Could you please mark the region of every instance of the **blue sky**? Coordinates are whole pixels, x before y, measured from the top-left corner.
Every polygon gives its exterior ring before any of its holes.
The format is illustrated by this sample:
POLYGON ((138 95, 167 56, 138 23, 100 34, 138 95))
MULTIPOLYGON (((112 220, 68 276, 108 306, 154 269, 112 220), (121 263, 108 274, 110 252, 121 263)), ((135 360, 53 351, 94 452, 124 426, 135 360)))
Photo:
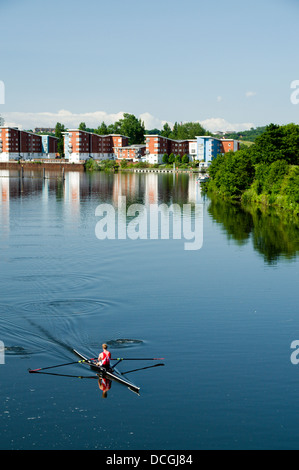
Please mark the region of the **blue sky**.
POLYGON ((82 120, 91 126, 97 126, 104 120, 107 124, 121 117, 123 112, 128 112, 144 119, 147 128, 160 127, 166 122, 172 124, 176 121, 200 121, 210 130, 242 129, 274 122, 280 124, 291 122, 299 123, 299 106, 291 103, 291 82, 299 79, 299 30, 298 26, 299 0, 255 0, 244 2, 233 0, 153 0, 146 2, 139 0, 90 0, 86 2, 75 0, 53 0, 49 2, 37 0, 0 0, 1 33, 0 52, 0 79, 5 85, 5 104, 0 104, 0 111, 7 123, 27 128, 54 125, 58 120, 71 127, 77 127, 82 120))

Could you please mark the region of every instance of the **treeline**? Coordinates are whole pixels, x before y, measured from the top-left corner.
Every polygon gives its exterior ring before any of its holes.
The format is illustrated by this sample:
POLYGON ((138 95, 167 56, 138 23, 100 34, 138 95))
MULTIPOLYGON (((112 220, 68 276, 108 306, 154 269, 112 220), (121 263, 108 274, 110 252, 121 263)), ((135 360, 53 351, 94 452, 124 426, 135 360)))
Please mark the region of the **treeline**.
POLYGON ((256 139, 255 143, 249 148, 219 156, 212 163, 209 170, 211 179, 206 185, 206 189, 232 199, 238 199, 245 203, 255 202, 267 205, 276 205, 286 209, 290 209, 299 215, 299 126, 294 124, 282 126, 272 124, 267 126, 264 133, 256 139))
POLYGON ((93 129, 87 128, 85 123, 81 123, 79 126, 79 130, 84 130, 88 132, 92 132, 99 135, 120 134, 129 137, 129 145, 138 144, 142 144, 144 141, 145 129, 144 122, 137 118, 132 114, 124 113, 123 118, 113 124, 107 126, 105 122, 102 122, 98 128, 93 129))
POLYGON ((130 144, 143 144, 145 135, 155 134, 176 140, 181 140, 194 139, 196 136, 207 135, 207 131, 198 123, 191 122, 183 123, 175 123, 172 128, 168 123, 165 123, 162 130, 156 129, 146 130, 144 124, 140 119, 138 120, 134 115, 128 114, 124 114, 124 118, 114 123, 107 126, 104 121, 97 129, 86 128, 85 123, 81 123, 79 127, 80 130, 84 130, 88 132, 93 132, 100 135, 117 134, 127 135, 130 139, 130 144))
MULTIPOLYGON (((78 129, 88 132, 94 133, 99 135, 120 134, 129 137, 129 145, 136 144, 141 144, 144 142, 145 128, 144 123, 131 114, 125 113, 122 119, 108 126, 103 122, 96 128, 88 128, 84 122, 80 122, 78 129)), ((60 156, 64 156, 64 141, 63 132, 67 132, 67 128, 61 123, 57 123, 55 129, 55 135, 58 139, 58 152, 60 156)))
MULTIPOLYGON (((107 125, 104 121, 96 128, 90 128, 86 126, 86 123, 81 122, 78 128, 83 131, 94 133, 99 135, 120 134, 129 137, 129 145, 138 144, 143 144, 145 141, 145 134, 157 134, 176 140, 180 140, 193 139, 197 136, 202 135, 207 135, 207 131, 198 123, 189 122, 187 123, 175 123, 172 128, 167 122, 161 130, 157 129, 147 130, 145 128, 144 122, 132 114, 124 113, 123 118, 113 124, 107 125)), ((58 152, 62 157, 64 154, 64 145, 63 132, 67 132, 67 128, 62 123, 56 123, 55 135, 58 139, 58 152)))
MULTIPOLYGON (((239 132, 229 132, 225 133, 225 138, 243 141, 253 142, 266 131, 266 126, 262 126, 264 127, 251 128, 250 130, 246 130, 239 132)), ((222 137, 223 139, 223 136, 219 136, 217 137, 222 137)))
POLYGON ((177 121, 171 129, 168 123, 165 123, 162 130, 159 134, 165 137, 176 140, 180 140, 195 139, 196 136, 201 136, 208 135, 207 130, 202 127, 199 123, 190 122, 184 123, 177 123, 177 121))

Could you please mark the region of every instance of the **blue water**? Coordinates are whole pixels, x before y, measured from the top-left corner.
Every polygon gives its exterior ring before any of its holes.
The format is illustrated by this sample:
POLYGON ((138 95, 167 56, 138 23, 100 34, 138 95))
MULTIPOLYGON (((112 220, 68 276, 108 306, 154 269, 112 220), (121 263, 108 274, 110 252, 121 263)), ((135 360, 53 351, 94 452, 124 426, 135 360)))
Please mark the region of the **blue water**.
MULTIPOLYGON (((299 338, 298 281, 298 226, 292 221, 282 220, 276 215, 246 212, 227 204, 219 204, 202 195, 194 177, 151 174, 66 174, 65 184, 55 172, 44 181, 38 172, 26 173, 23 182, 17 173, 0 172, 0 287, 0 339, 5 345, 5 365, 0 365, 1 449, 93 449, 126 450, 263 449, 299 449, 298 391, 299 367, 291 364, 291 342, 299 338), (97 205, 104 203, 116 204, 118 195, 126 195, 128 203, 161 204, 199 204, 203 209, 203 247, 196 251, 184 251, 184 240, 99 240, 95 234, 97 205), (133 373, 127 376, 142 389, 139 397, 117 383, 113 383, 107 399, 103 399, 97 379, 84 379, 28 373, 28 369, 75 361, 73 346, 94 358, 104 341, 109 343, 112 354, 117 357, 164 357, 165 366, 133 373)), ((82 364, 51 370, 59 374, 93 376, 92 372, 82 364)), ((118 367, 123 371, 153 364, 149 362, 134 363, 126 361, 118 367)))

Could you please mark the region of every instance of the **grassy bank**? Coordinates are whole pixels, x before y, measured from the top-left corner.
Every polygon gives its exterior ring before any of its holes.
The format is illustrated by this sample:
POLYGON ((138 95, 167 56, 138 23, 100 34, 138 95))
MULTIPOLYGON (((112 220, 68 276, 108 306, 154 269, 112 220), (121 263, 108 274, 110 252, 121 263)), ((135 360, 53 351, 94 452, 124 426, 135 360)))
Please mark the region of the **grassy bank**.
POLYGON ((279 126, 271 125, 267 127, 265 132, 250 148, 220 156, 214 160, 209 170, 211 180, 205 184, 205 190, 218 195, 226 199, 237 200, 246 205, 251 204, 257 204, 265 206, 275 206, 299 216, 299 127, 294 124, 290 124, 286 126, 279 126))
MULTIPOLYGON (((150 164, 145 162, 135 163, 131 163, 124 160, 119 163, 117 161, 111 160, 96 161, 92 159, 87 160, 84 166, 86 171, 117 171, 121 170, 144 169, 173 169, 173 164, 162 164, 164 165, 156 164, 150 164)), ((199 162, 190 162, 188 163, 176 163, 176 168, 183 170, 199 170, 199 162)))

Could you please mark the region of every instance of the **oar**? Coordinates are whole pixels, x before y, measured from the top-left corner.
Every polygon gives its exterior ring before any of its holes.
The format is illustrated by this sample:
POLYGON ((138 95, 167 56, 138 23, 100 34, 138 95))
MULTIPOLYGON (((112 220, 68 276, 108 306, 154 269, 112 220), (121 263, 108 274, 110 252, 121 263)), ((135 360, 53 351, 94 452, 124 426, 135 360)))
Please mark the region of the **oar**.
POLYGON ((133 361, 149 361, 153 360, 154 361, 158 361, 165 360, 165 358, 116 358, 111 360, 118 361, 120 361, 119 362, 124 360, 133 361))
POLYGON ((38 372, 45 370, 47 370, 61 367, 75 364, 84 363, 85 363, 89 361, 93 361, 98 359, 97 358, 93 358, 91 359, 85 360, 81 360, 68 363, 62 364, 59 365, 42 368, 36 369, 35 370, 29 369, 29 373, 33 373, 38 372))
POLYGON ((53 373, 48 372, 36 371, 31 371, 31 373, 39 374, 43 375, 47 375, 63 377, 77 378, 82 379, 99 379, 99 377, 97 376, 81 376, 69 375, 53 373))
POLYGON ((166 365, 162 363, 161 364, 157 364, 153 366, 150 366, 136 369, 128 371, 121 373, 122 375, 126 375, 130 373, 143 370, 157 367, 166 365))

